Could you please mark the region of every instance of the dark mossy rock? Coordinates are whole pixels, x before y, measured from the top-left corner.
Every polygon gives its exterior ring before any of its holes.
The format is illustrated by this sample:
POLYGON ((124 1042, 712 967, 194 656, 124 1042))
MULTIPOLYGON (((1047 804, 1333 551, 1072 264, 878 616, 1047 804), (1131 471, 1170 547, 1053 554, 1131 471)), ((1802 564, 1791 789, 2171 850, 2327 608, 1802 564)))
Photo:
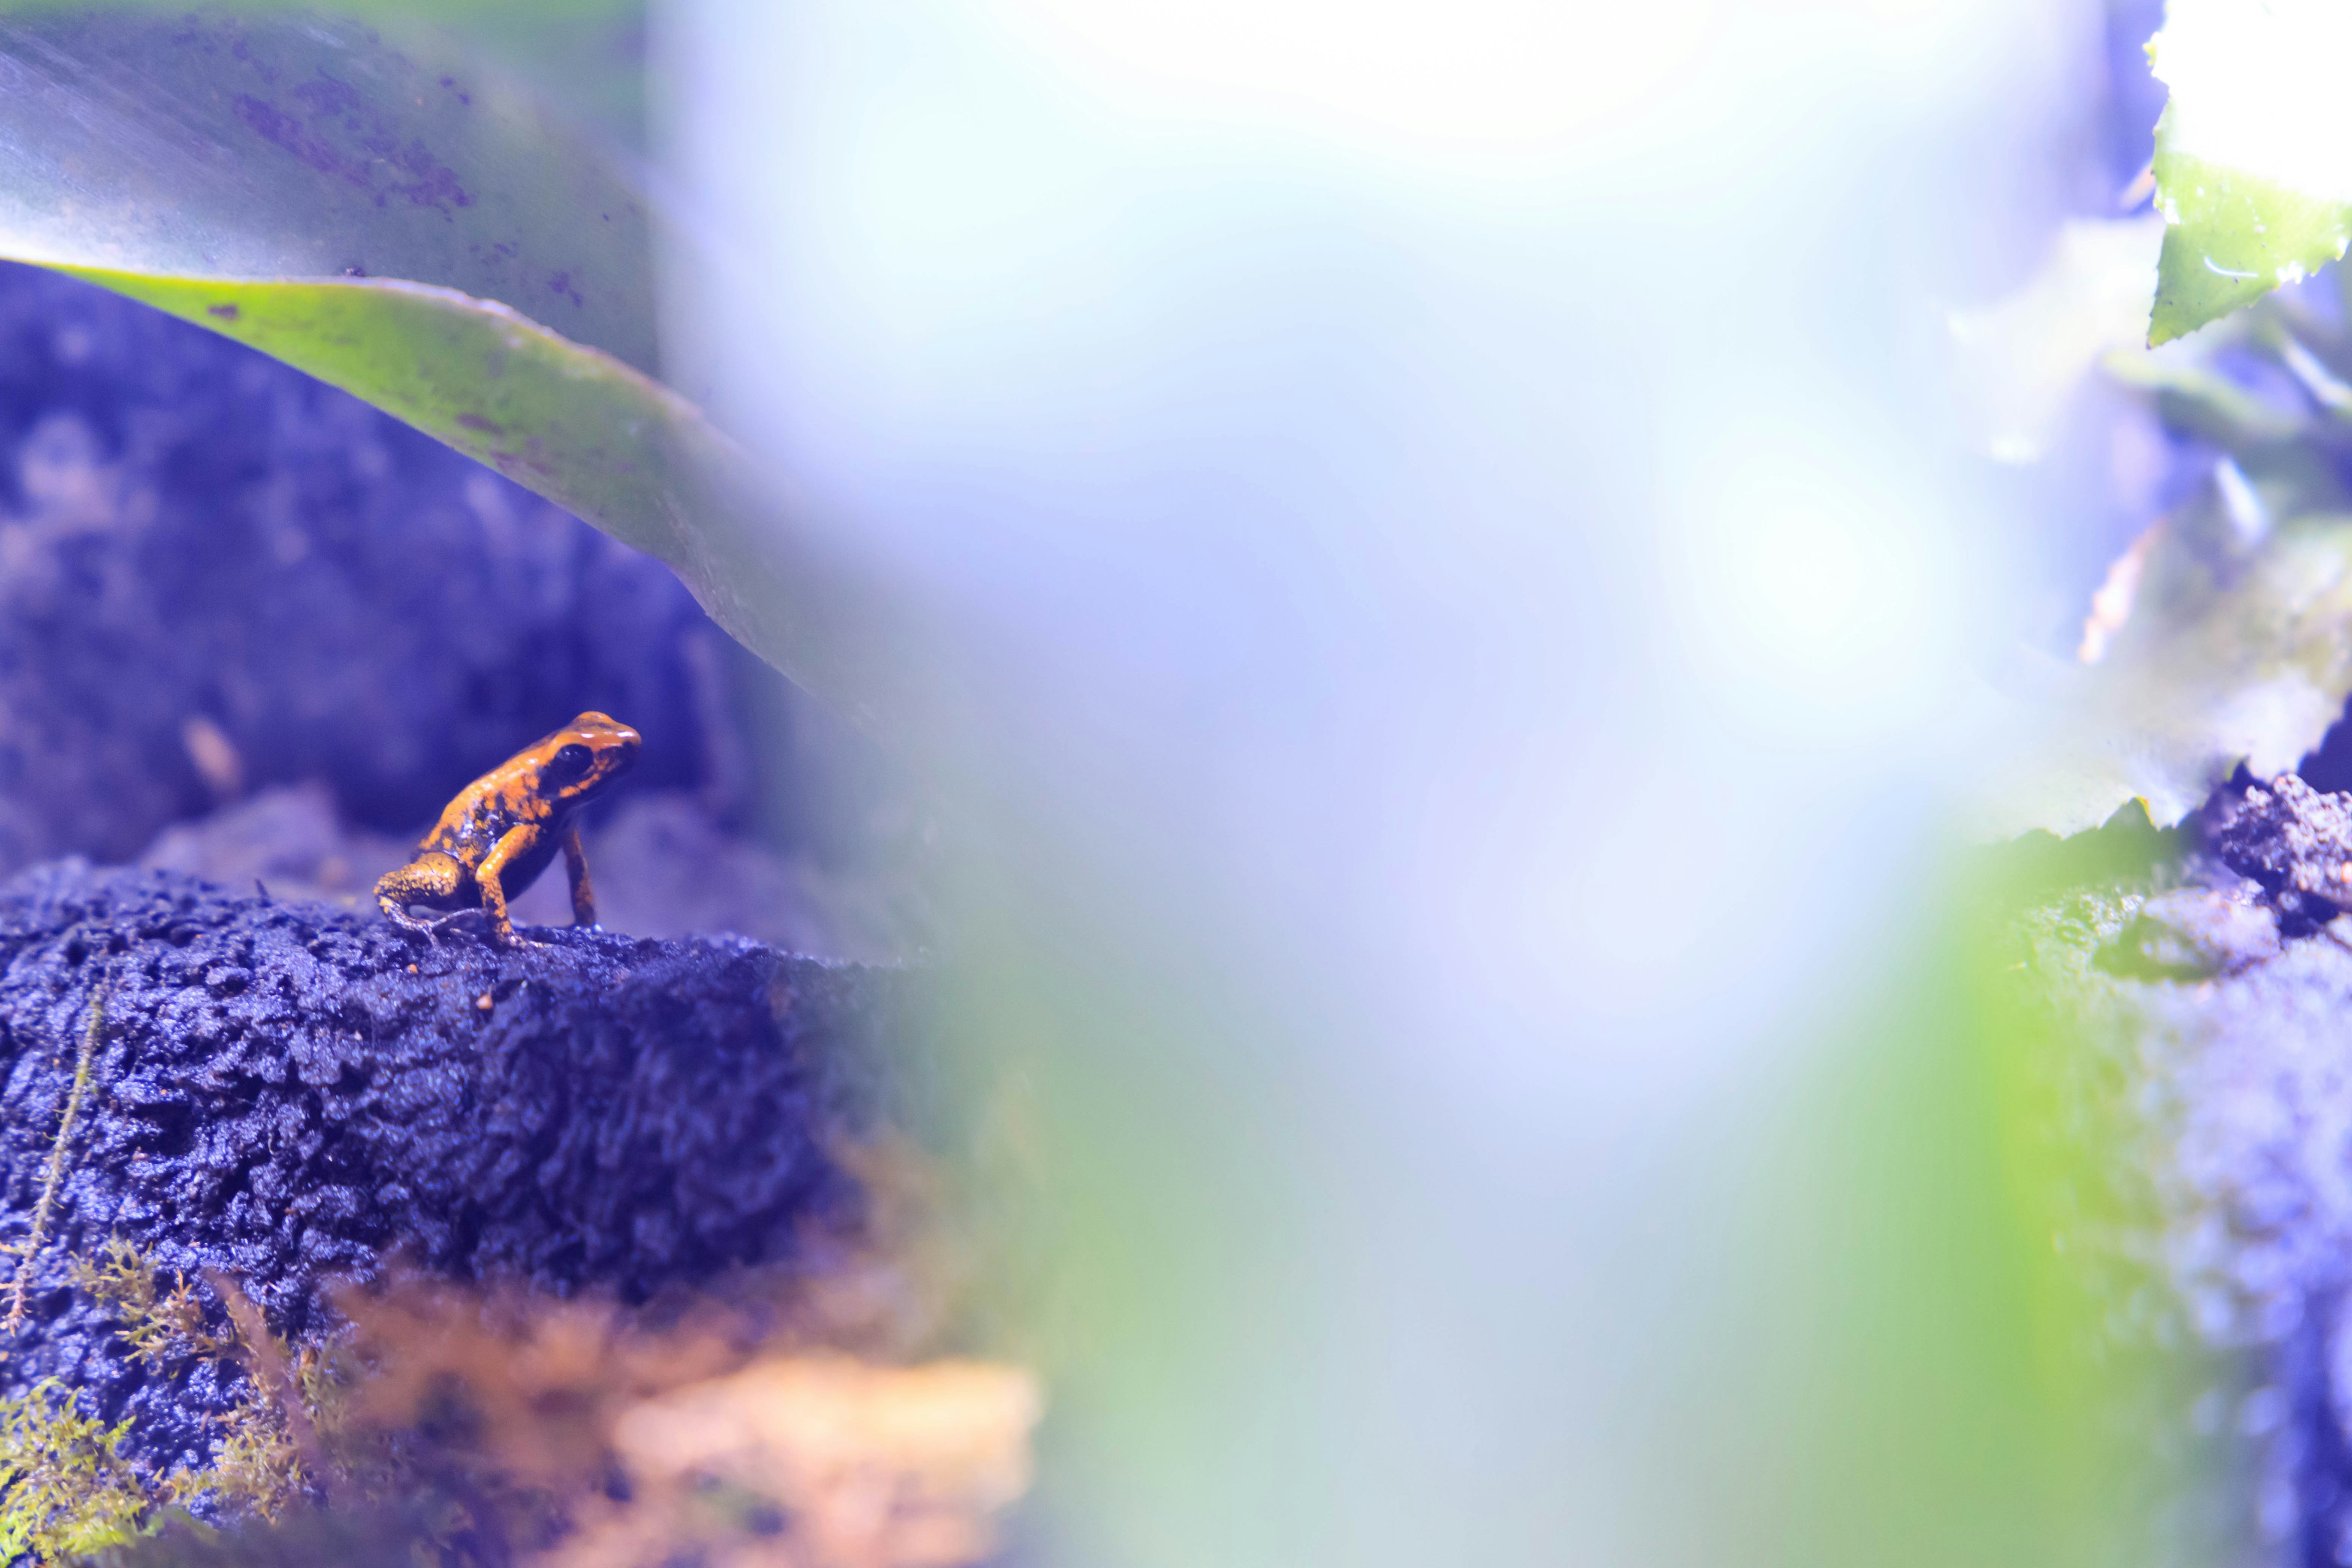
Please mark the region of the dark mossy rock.
POLYGON ((368 1278, 390 1252, 451 1276, 515 1278, 556 1293, 604 1289, 633 1300, 748 1265, 793 1266, 805 1233, 855 1218, 860 1191, 837 1153, 883 1114, 881 1054, 909 1016, 908 972, 800 960, 738 937, 653 942, 573 929, 531 929, 539 945, 502 952, 463 929, 428 944, 373 917, 225 890, 171 872, 94 869, 73 861, 37 867, 0 886, 0 1237, 26 1241, 85 1036, 102 1002, 103 1020, 51 1219, 33 1268, 28 1321, 1 1347, 0 1391, 13 1395, 54 1374, 86 1391, 107 1419, 134 1418, 131 1454, 158 1471, 204 1461, 210 1424, 236 1394, 209 1362, 157 1383, 126 1355, 108 1312, 72 1285, 67 1261, 122 1236, 168 1268, 234 1276, 298 1340, 325 1328, 321 1288, 335 1278, 368 1278))
POLYGON ((2065 1168, 2063 1253, 2103 1289, 2102 1355, 2161 1354, 2167 1374, 2147 1379, 2150 1402, 2171 1402, 2138 1422, 2154 1452, 2179 1462, 2181 1495, 2166 1503, 2167 1559, 2337 1563, 2352 1536, 2352 920, 2336 911, 2352 901, 2352 794, 2321 792, 2292 774, 2264 784, 2241 779, 2210 802, 2180 856, 2146 876, 2073 888, 2040 902, 2019 920, 2012 973, 2049 1012, 2053 1049, 2036 1058, 2066 1133, 2084 1141, 2065 1168))
POLYGON ((2201 839, 2208 850, 2231 871, 2252 881, 2276 908, 2282 932, 2294 937, 2329 921, 2352 903, 2352 795, 2321 792, 2291 773, 2268 783, 2221 793, 2202 815, 2201 839))

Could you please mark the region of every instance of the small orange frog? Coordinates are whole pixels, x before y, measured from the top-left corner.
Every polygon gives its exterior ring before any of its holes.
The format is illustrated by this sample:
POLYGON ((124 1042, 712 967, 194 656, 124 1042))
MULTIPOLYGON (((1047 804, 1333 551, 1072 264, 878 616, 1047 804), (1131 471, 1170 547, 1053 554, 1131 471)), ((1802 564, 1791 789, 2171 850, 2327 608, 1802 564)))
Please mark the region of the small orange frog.
POLYGON ((577 808, 601 794, 632 767, 641 742, 638 732, 602 713, 590 711, 525 749, 467 786, 448 805, 412 860, 379 879, 374 889, 383 911, 394 923, 433 938, 438 927, 477 908, 488 913, 494 942, 522 946, 509 918, 508 900, 527 889, 547 867, 560 845, 565 858, 575 924, 594 925, 597 917, 576 819, 577 808), (419 920, 407 911, 412 903, 450 912, 436 920, 419 920))

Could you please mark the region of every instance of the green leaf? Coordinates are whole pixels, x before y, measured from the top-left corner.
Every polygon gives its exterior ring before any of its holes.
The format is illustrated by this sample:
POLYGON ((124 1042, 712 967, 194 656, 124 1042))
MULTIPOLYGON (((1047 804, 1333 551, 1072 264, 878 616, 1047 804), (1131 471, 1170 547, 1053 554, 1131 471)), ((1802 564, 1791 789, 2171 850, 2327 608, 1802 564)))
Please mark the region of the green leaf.
POLYGON ((2152 346, 2184 335, 2341 258, 2352 235, 2352 205, 2308 196, 2252 173, 2215 164, 2176 150, 2168 131, 2175 116, 2169 109, 2158 125, 2156 162, 2159 205, 2167 219, 2148 340, 2152 346))
POLYGON ((693 404, 613 356, 574 342, 498 303, 429 286, 378 279, 284 282, 221 281, 78 267, 60 268, 249 344, 332 384, 345 387, 671 565, 721 626, 803 684, 844 704, 862 721, 873 722, 870 672, 853 664, 859 631, 856 601, 835 565, 795 548, 778 518, 772 486, 693 404))
POLYGON ((2063 835, 2095 827, 2133 799, 2143 801, 2157 826, 2171 826, 2199 806, 2241 762, 2264 777, 2294 768, 2342 712, 2352 672, 2352 515, 2303 517, 2282 524, 2250 554, 2232 557, 2179 520, 2160 525, 2148 541, 2131 611, 2101 663, 2072 671, 2053 738, 2031 761, 2031 771, 1999 788, 1985 828, 2000 837, 2039 826, 2063 835))
POLYGON ((267 17, 216 11, 194 16, 100 8, 0 12, 0 254, 22 260, 221 279, 387 277, 432 283, 503 303, 565 336, 658 374, 650 216, 641 195, 602 149, 546 113, 530 96, 469 66, 433 35, 393 37, 351 19, 301 12, 267 17))
POLYGON ((2268 0, 2167 0, 2164 26, 2147 45, 2151 68, 2171 91, 2157 129, 2153 167, 2159 210, 2168 224, 2149 331, 2151 345, 2178 338, 2342 257, 2352 236, 2352 148, 2338 109, 2343 68, 2352 55, 2352 13, 2328 4, 2276 5, 2268 0))
POLYGON ((41 263, 106 286, 259 349, 385 409, 671 565, 723 628, 806 687, 871 722, 875 692, 849 650, 866 625, 842 574, 796 538, 773 483, 658 374, 651 213, 604 153, 442 46, 310 12, 263 16, 0 8, 0 256, 41 263))

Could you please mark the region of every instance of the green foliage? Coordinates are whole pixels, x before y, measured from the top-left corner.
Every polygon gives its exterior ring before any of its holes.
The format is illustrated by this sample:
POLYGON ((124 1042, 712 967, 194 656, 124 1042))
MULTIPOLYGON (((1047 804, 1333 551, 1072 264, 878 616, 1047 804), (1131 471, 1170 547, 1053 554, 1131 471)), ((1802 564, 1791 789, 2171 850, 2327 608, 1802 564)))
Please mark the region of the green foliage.
POLYGON ((2172 91, 2158 126, 2152 172, 2166 227, 2148 338, 2151 347, 2184 336, 2344 256, 2352 232, 2352 136, 2334 107, 2351 34, 2331 5, 2274 6, 2237 0, 2168 0, 2165 26, 2147 46, 2153 69, 2172 91))
POLYGON ((2352 235, 2352 205, 2309 196, 2257 173, 2215 164, 2178 150, 2169 130, 2174 118, 2168 111, 2158 126, 2155 167, 2160 201, 2168 218, 2148 339, 2152 346, 2179 338, 2341 258, 2352 235))
POLYGON ((153 1259, 132 1244, 116 1235, 104 1244, 98 1258, 77 1260, 72 1274, 78 1286, 114 1312, 122 1324, 122 1336, 134 1357, 158 1371, 189 1356, 219 1359, 234 1354, 236 1341, 232 1334, 215 1333, 208 1326, 203 1306, 183 1275, 175 1275, 172 1289, 159 1293, 153 1259))
POLYGON ((0 5, 0 56, 11 89, 1 97, 0 237, 21 259, 215 279, 397 278, 426 282, 504 304, 566 337, 651 374, 658 370, 650 218, 636 188, 599 147, 541 109, 536 99, 478 68, 440 36, 379 15, 369 23, 314 11, 24 5, 0 5))
POLYGON ((200 1471, 175 1473, 167 1492, 175 1502, 207 1500, 229 1510, 233 1515, 254 1515, 274 1523, 302 1498, 307 1479, 299 1454, 290 1437, 284 1413, 257 1377, 248 1381, 244 1397, 225 1419, 222 1436, 210 1465, 200 1471))
POLYGON ((77 1410, 72 1391, 57 1379, 46 1379, 22 1396, 0 1405, 0 1559, 11 1560, 28 1552, 43 1562, 57 1562, 129 1542, 136 1536, 142 1517, 152 1504, 151 1497, 118 1448, 131 1428, 128 1420, 110 1426, 77 1410))
POLYGON ((302 1498, 309 1477, 293 1435, 293 1415, 285 1406, 268 1369, 295 1366, 297 1398, 326 1402, 334 1392, 320 1356, 297 1357, 251 1313, 259 1332, 269 1339, 264 1353, 256 1353, 235 1321, 215 1331, 196 1290, 176 1272, 168 1289, 159 1288, 159 1272, 152 1257, 121 1237, 110 1237, 95 1258, 77 1260, 72 1272, 77 1284, 118 1316, 121 1336, 137 1360, 164 1374, 189 1360, 201 1359, 247 1373, 244 1397, 224 1418, 212 1463, 200 1470, 178 1470, 150 1499, 178 1503, 208 1501, 238 1515, 250 1514, 275 1521, 302 1498))
POLYGON ((774 489, 696 406, 658 380, 653 213, 602 151, 433 34, 311 13, 27 7, 1 5, 0 256, 52 266, 123 292, 270 353, 389 411, 672 566, 724 629, 795 679, 865 718, 876 694, 843 649, 860 612, 839 571, 798 544, 774 489))
POLYGON ((868 683, 847 662, 853 605, 820 561, 791 555, 743 456, 692 404, 621 361, 572 342, 501 305, 446 289, 382 279, 226 283, 76 266, 61 268, 240 341, 362 396, 671 565, 720 626, 804 685, 860 710, 868 683))

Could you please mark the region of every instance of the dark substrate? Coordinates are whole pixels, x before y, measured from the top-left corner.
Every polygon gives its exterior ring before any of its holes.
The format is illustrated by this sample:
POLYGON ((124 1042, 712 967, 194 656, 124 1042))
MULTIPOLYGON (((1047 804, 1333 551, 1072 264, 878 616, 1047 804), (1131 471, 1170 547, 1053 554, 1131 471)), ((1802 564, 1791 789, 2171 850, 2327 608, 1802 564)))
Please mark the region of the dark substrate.
MULTIPOLYGON (((2051 890, 2021 923, 2020 971, 2056 1012, 2060 1037, 2073 1047, 2051 1063, 2070 1126, 2106 1129, 2090 1170, 2107 1190, 2085 1195, 2068 1253, 2095 1269, 2103 1252, 2118 1265, 2107 1331, 2123 1346, 2156 1347, 2189 1369, 2150 1443, 2186 1460, 2184 1492, 2166 1500, 2150 1561, 2269 1561, 2320 1568, 2352 1561, 2352 921, 2336 918, 2352 900, 2352 795, 2320 794, 2292 776, 2267 785, 2241 779, 2137 868, 2051 890)), ((2133 836, 2114 827, 2069 846, 2086 852, 2133 836)))
POLYGON ((207 1363, 159 1384, 129 1360, 105 1311, 70 1285, 67 1262, 120 1234, 176 1269, 218 1268, 236 1278, 297 1338, 322 1331, 321 1285, 370 1275, 391 1249, 450 1276, 518 1278, 556 1293, 606 1289, 633 1300, 748 1264, 791 1265, 805 1227, 854 1216, 859 1191, 835 1157, 836 1135, 865 1131, 881 1110, 880 1052, 908 1016, 907 972, 796 959, 738 937, 655 942, 571 929, 530 931, 544 945, 502 952, 464 931, 429 945, 373 917, 227 891, 171 872, 98 869, 69 860, 32 868, 0 887, 0 1238, 26 1241, 98 990, 106 988, 104 1025, 21 1332, 0 1345, 0 1392, 14 1394, 53 1374, 91 1393, 106 1418, 135 1421, 128 1453, 160 1470, 205 1462, 209 1421, 236 1397, 207 1363))

